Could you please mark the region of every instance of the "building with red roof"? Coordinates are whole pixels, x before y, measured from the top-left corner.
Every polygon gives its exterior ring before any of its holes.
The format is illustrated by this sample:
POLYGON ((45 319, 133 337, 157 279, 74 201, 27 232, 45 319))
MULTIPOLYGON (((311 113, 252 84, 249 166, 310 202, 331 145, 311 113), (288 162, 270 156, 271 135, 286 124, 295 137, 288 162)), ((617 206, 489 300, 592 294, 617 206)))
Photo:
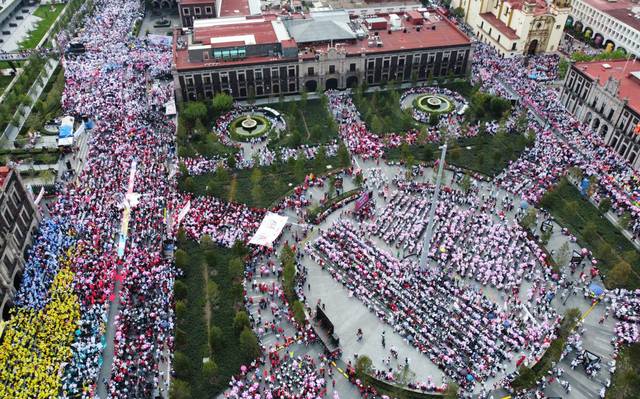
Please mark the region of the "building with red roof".
POLYGON ((605 143, 615 150, 637 169, 640 165, 640 62, 633 60, 621 60, 619 61, 599 61, 575 63, 567 74, 561 96, 562 103, 581 121, 587 124, 604 139, 605 143))
POLYGON ((544 0, 482 0, 478 1, 466 0, 453 0, 452 7, 456 8, 460 7, 464 12, 464 21, 471 26, 480 40, 491 45, 500 53, 507 57, 522 54, 535 54, 557 50, 567 18, 571 10, 571 0, 553 0, 548 2, 544 0))
POLYGON ((361 16, 358 10, 333 10, 303 14, 265 14, 257 16, 229 17, 194 21, 193 29, 188 31, 176 30, 174 38, 174 73, 178 97, 187 100, 213 97, 217 92, 226 92, 238 98, 275 96, 298 93, 303 90, 311 91, 352 87, 364 81, 373 86, 388 81, 406 82, 453 76, 466 76, 470 71, 472 51, 470 39, 453 23, 437 11, 424 9, 417 6, 403 12, 361 16))
POLYGON ((640 56, 640 4, 635 0, 573 0, 573 9, 567 21, 567 26, 572 27, 582 36, 593 40, 595 45, 604 47, 609 51, 621 49, 638 57, 640 56))

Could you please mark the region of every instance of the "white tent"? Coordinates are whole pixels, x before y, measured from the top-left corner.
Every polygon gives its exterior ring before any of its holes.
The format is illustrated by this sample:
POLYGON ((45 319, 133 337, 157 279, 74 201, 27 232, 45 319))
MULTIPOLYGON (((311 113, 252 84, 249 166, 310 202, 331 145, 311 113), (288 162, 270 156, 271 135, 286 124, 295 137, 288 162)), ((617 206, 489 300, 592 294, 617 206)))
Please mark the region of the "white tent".
POLYGON ((261 224, 256 232, 249 242, 249 244, 271 247, 274 241, 278 238, 288 221, 288 217, 276 214, 277 213, 268 212, 265 216, 261 224))

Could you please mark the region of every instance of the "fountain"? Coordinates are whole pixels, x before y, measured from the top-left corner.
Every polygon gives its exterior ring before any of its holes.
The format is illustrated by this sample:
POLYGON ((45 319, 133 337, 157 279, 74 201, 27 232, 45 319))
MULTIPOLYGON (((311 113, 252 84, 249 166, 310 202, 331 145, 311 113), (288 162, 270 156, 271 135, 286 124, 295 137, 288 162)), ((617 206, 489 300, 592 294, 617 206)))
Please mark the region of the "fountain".
POLYGON ((258 121, 251 117, 250 113, 241 123, 242 128, 249 132, 252 132, 258 125, 258 121))

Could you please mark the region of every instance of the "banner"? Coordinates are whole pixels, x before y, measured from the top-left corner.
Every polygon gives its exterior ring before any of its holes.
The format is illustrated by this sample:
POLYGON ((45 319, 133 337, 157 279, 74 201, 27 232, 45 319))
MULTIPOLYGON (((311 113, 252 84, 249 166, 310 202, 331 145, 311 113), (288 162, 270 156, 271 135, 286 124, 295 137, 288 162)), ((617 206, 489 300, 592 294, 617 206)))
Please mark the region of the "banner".
POLYGON ((277 214, 276 213, 268 212, 265 216, 257 231, 248 243, 251 244, 262 246, 272 247, 273 242, 278 238, 288 221, 288 217, 277 214))
POLYGON ((370 197, 369 192, 365 191, 361 195, 356 201, 354 211, 357 212, 369 201, 370 197))
POLYGON ((189 211, 191 207, 191 202, 190 199, 187 203, 179 213, 177 219, 177 224, 179 225, 183 219, 187 214, 189 211))

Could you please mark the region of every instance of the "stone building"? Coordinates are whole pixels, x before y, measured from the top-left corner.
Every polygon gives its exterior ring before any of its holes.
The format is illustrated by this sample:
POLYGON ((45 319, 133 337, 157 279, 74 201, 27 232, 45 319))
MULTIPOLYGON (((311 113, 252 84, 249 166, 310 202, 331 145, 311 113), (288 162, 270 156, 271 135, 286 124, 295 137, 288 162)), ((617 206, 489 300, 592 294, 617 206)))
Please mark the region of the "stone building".
POLYGON ((452 7, 461 7, 464 11, 464 19, 482 41, 491 45, 500 53, 507 57, 522 54, 535 54, 557 50, 567 18, 571 10, 571 0, 554 0, 548 2, 544 0, 452 0, 452 7))
POLYGON ((568 110, 574 114, 576 118, 587 124, 604 139, 605 143, 621 155, 637 170, 640 164, 640 62, 632 61, 602 61, 575 63, 567 73, 561 95, 561 100, 568 110))
POLYGON ((636 0, 573 0, 573 7, 570 15, 567 20, 567 26, 571 27, 586 39, 593 39, 593 43, 597 46, 602 46, 608 51, 619 49, 636 56, 640 56, 640 3, 636 0))
POLYGON ((335 10, 308 14, 265 15, 231 18, 220 18, 195 21, 192 31, 184 35, 176 30, 174 38, 174 76, 177 98, 187 100, 212 98, 215 93, 225 92, 237 98, 278 96, 282 94, 296 94, 303 90, 310 92, 353 87, 365 81, 370 85, 378 85, 390 81, 402 82, 421 81, 431 78, 467 77, 471 67, 472 47, 469 38, 444 16, 435 11, 424 9, 420 11, 361 16, 357 11, 335 10))
POLYGON ((0 170, 0 314, 2 320, 7 320, 9 310, 20 283, 25 260, 25 255, 35 236, 40 219, 40 214, 29 193, 24 186, 18 172, 4 165, 0 170))

